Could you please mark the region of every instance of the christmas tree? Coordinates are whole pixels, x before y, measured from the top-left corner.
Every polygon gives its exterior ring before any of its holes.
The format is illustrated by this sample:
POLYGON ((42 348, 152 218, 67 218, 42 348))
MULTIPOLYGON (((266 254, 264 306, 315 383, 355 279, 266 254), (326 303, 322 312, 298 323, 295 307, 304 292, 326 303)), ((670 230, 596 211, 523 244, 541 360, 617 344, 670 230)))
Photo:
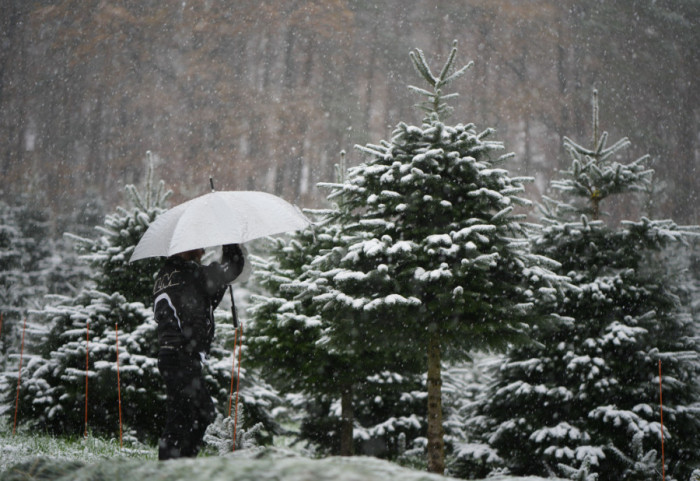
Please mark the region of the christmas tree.
MULTIPOLYGON (((340 341, 334 338, 338 324, 359 324, 362 311, 327 309, 328 299, 336 294, 331 287, 337 258, 348 253, 345 226, 336 222, 334 213, 344 208, 343 202, 337 202, 332 209, 309 212, 318 219, 313 228, 297 233, 289 239, 271 239, 267 260, 258 259, 256 274, 267 295, 254 296, 251 312, 253 319, 252 327, 247 332, 253 360, 262 368, 262 375, 288 396, 301 394, 307 400, 300 405, 303 412, 300 437, 314 443, 320 451, 348 455, 353 453, 356 446, 361 452, 384 456, 397 455, 400 434, 412 441, 418 436, 424 415, 415 416, 415 393, 420 383, 416 362, 413 368, 392 350, 380 350, 366 342, 362 331, 340 341)), ((346 170, 340 166, 339 177, 346 170)))
MULTIPOLYGON (((153 220, 164 210, 170 191, 166 191, 162 181, 155 183, 150 169, 144 194, 131 184, 125 188, 131 204, 129 209, 120 207, 97 228, 99 235, 94 239, 72 236, 83 258, 89 262, 94 271, 92 282, 74 295, 51 295, 45 307, 32 313, 27 334, 27 361, 21 375, 18 418, 21 422, 59 434, 73 435, 89 431, 103 436, 113 436, 119 433, 120 406, 125 431, 130 435, 142 440, 154 441, 159 435, 163 425, 165 392, 157 365, 158 343, 151 305, 153 276, 162 261, 156 259, 130 264, 129 260, 136 244, 153 220)), ((205 377, 218 410, 225 416, 233 365, 231 314, 218 312, 219 325, 209 361, 205 366, 205 377)), ((275 405, 276 395, 241 369, 241 401, 248 409, 247 423, 253 425, 262 420, 268 430, 275 428, 267 411, 275 405)), ((10 386, 17 386, 18 371, 7 374, 10 386)), ((15 397, 13 391, 4 393, 4 398, 15 397)))
POLYGON ((532 310, 533 292, 554 290, 563 279, 548 269, 556 263, 530 252, 522 210, 531 205, 523 196, 526 179, 510 177, 504 165, 513 155, 502 155, 503 144, 489 139, 494 133, 491 128, 478 132, 474 124, 445 124, 450 108, 445 101, 456 96, 442 91, 448 84, 463 75, 467 67, 454 71, 453 66, 457 50, 455 45, 438 76, 433 74, 419 49, 410 55, 416 68, 431 90, 410 88, 427 99, 419 106, 426 114, 420 127, 399 123, 390 141, 358 147, 369 158, 365 163, 350 169, 343 183, 329 184, 331 200, 342 202, 343 208, 330 215, 343 229, 345 247, 326 263, 335 267, 325 271, 324 311, 335 315, 337 320, 328 331, 328 342, 340 350, 358 336, 377 353, 394 353, 414 362, 419 356, 427 370, 427 443, 429 471, 444 472, 444 448, 441 383, 441 362, 467 360, 472 349, 500 348, 527 338, 528 325, 547 318, 532 310))
POLYGON ((29 308, 36 308, 40 306, 47 289, 44 279, 43 261, 50 256, 51 244, 47 218, 43 213, 31 207, 32 203, 29 197, 25 195, 19 198, 15 206, 0 201, 0 314, 2 318, 0 329, 0 371, 6 368, 14 367, 12 362, 8 363, 10 355, 19 353, 22 325, 29 308))
MULTIPOLYGON (((593 146, 587 149, 567 138, 564 144, 572 165, 551 186, 562 194, 559 199, 545 198, 541 207, 543 228, 533 241, 537 252, 557 260, 576 286, 558 300, 558 311, 567 322, 539 329, 534 335, 538 343, 512 349, 498 371, 495 384, 486 394, 474 422, 488 447, 498 453, 493 459, 517 474, 550 475, 561 465, 567 470, 582 468, 584 460, 592 473, 598 473, 606 479, 652 479, 662 470, 654 452, 662 446, 659 404, 659 361, 663 366, 663 406, 668 474, 684 480, 700 459, 700 426, 698 378, 700 348, 688 309, 680 302, 678 277, 662 255, 698 230, 694 227, 680 227, 669 220, 624 221, 618 226, 608 226, 602 208, 612 196, 647 191, 653 177, 645 156, 626 165, 618 161, 620 151, 630 145, 626 138, 608 147, 606 133, 599 133, 597 99, 594 94, 593 146)), ((463 460, 471 458, 473 468, 483 446, 461 452, 463 460)))
POLYGON ((164 208, 170 192, 165 190, 163 182, 153 185, 151 169, 147 181, 145 197, 132 185, 125 188, 133 206, 130 210, 120 207, 98 229, 100 235, 95 239, 71 236, 79 252, 95 272, 90 283, 75 295, 49 295, 47 306, 32 313, 29 325, 26 349, 30 355, 23 371, 19 402, 19 419, 55 433, 72 434, 83 433, 87 429, 101 435, 113 435, 119 431, 119 388, 123 396, 123 420, 135 436, 144 439, 155 439, 163 416, 160 406, 163 395, 156 362, 158 346, 150 304, 152 273, 157 270, 156 261, 149 261, 149 267, 132 266, 127 262, 132 250, 147 227, 164 208), (117 334, 119 339, 120 386, 117 382, 117 334))

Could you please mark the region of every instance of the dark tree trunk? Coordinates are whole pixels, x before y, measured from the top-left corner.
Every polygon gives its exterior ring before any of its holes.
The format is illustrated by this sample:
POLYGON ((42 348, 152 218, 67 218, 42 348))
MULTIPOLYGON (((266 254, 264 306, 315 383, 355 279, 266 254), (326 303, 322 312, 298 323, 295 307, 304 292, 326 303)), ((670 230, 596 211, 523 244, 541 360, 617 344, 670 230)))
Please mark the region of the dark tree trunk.
POLYGON ((353 393, 352 386, 348 386, 342 391, 341 404, 341 428, 340 451, 340 456, 351 456, 354 454, 353 431, 354 420, 353 397, 353 393))
POLYGON ((431 333, 428 348, 428 376, 427 380, 428 400, 428 418, 427 439, 428 471, 434 473, 443 474, 445 467, 444 442, 444 431, 442 422, 441 375, 441 352, 439 331, 431 333))

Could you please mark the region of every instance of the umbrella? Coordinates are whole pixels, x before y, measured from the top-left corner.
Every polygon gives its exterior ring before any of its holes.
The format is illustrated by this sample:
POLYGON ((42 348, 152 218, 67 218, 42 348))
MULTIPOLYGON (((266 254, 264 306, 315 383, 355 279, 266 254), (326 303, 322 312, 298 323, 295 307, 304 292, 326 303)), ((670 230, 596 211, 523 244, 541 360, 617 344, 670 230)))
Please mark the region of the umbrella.
POLYGON ((310 225, 310 221, 293 205, 278 197, 269 193, 254 191, 219 191, 206 194, 181 204, 161 214, 148 228, 135 248, 129 262, 151 257, 167 256, 195 249, 234 243, 240 244, 258 238, 301 229, 310 225))

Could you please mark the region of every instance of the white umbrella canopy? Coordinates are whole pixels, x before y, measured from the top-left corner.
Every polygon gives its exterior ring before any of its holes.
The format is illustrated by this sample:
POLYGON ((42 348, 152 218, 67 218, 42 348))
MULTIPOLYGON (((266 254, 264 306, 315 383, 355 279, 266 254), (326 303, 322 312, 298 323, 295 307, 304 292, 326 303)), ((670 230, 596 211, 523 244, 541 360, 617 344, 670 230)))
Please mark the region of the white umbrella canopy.
POLYGON ((306 228, 311 223, 295 206, 272 194, 256 191, 221 191, 207 194, 183 203, 161 214, 148 228, 135 248, 129 262, 151 257, 168 256, 195 249, 235 243, 241 244, 258 238, 306 228))

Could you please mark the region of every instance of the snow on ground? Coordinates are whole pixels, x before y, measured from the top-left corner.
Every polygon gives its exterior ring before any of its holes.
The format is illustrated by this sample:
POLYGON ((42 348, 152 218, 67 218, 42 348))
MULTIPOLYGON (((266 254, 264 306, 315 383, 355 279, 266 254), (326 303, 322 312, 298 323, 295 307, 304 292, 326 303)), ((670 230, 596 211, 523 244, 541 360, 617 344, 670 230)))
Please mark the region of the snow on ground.
MULTIPOLYGON (((86 480, 95 481, 125 479, 132 481, 144 480, 193 481, 197 480, 216 481, 260 481, 383 481, 387 480, 416 481, 443 481, 454 479, 398 466, 391 462, 369 457, 331 457, 320 459, 310 459, 284 448, 257 448, 245 449, 222 457, 216 456, 160 462, 154 460, 154 453, 148 450, 119 450, 118 443, 86 440, 75 440, 70 447, 37 438, 22 436, 19 442, 12 443, 9 437, 0 440, 0 481, 77 481, 86 480), (34 455, 38 452, 43 453, 38 458, 34 455)), ((542 478, 494 477, 488 481, 541 481, 542 478)))
MULTIPOLYGON (((381 459, 365 457, 332 457, 321 459, 309 459, 294 455, 279 457, 279 452, 270 458, 270 449, 255 450, 257 456, 235 454, 222 457, 210 457, 163 462, 128 459, 104 460, 88 463, 77 461, 57 461, 44 458, 35 458, 0 474, 0 481, 34 480, 51 481, 74 481, 87 480, 96 481, 121 479, 138 480, 149 480, 166 479, 170 481, 186 480, 229 481, 233 478, 237 481, 383 481, 390 480, 413 481, 435 481, 455 479, 405 468, 381 459)), ((489 481, 537 481, 543 478, 495 477, 489 481)))
MULTIPOLYGON (((445 481, 454 479, 400 466, 391 462, 370 457, 330 457, 314 460, 287 446, 243 448, 224 456, 201 456, 197 458, 158 462, 155 448, 143 445, 131 438, 122 448, 116 439, 106 440, 91 436, 69 439, 33 432, 23 427, 14 435, 6 419, 0 419, 0 481, 111 481, 123 479, 131 481, 149 480, 186 481, 283 481, 445 481)), ((542 481, 542 477, 491 477, 487 481, 542 481)))

